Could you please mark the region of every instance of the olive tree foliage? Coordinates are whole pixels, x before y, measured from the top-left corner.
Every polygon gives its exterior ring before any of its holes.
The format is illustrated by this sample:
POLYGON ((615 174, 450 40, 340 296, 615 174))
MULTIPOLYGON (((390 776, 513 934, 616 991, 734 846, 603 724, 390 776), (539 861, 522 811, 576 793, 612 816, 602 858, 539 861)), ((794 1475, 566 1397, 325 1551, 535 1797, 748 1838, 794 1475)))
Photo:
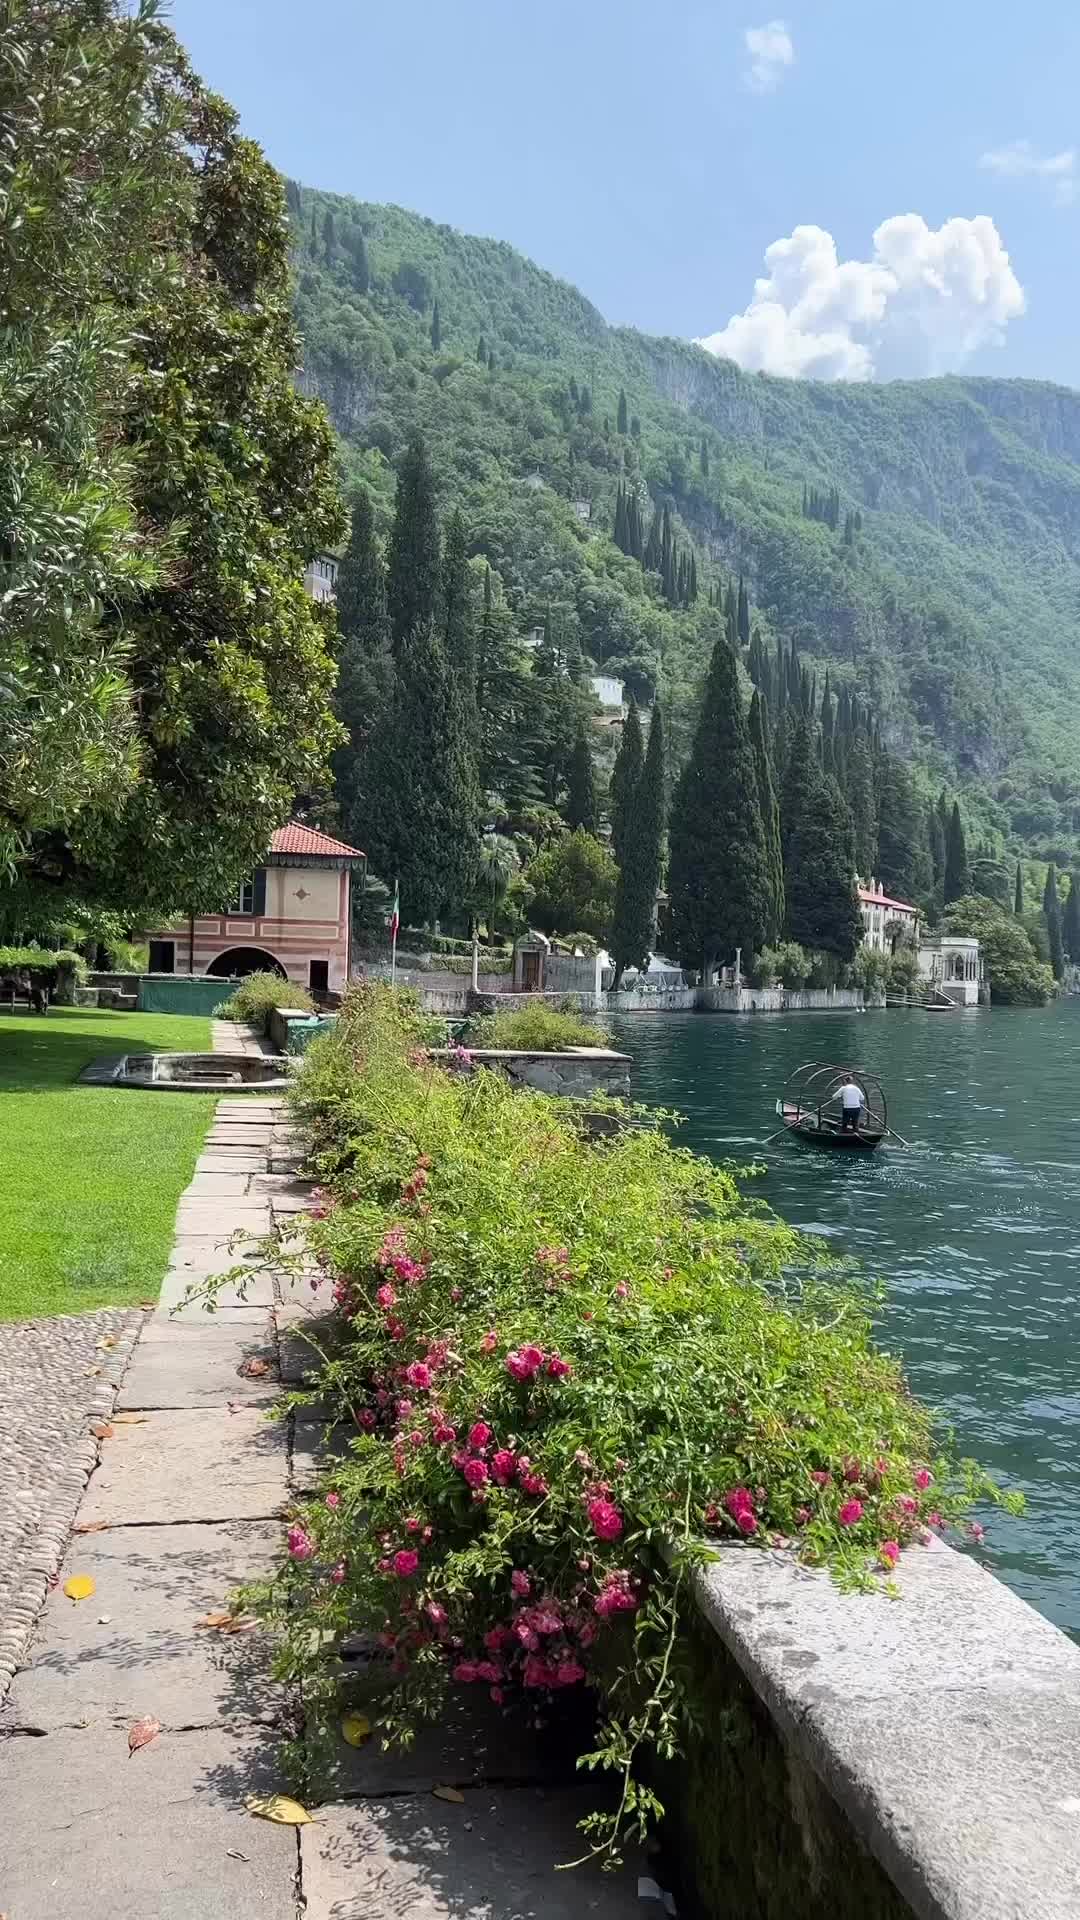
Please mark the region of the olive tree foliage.
POLYGON ((337 733, 330 712, 332 627, 302 588, 304 562, 341 532, 329 429, 322 412, 293 390, 298 348, 290 313, 284 192, 258 148, 238 135, 233 110, 202 88, 152 0, 0 0, 0 820, 0 874, 30 897, 92 901, 134 914, 214 905, 262 851, 298 795, 320 784, 337 733))

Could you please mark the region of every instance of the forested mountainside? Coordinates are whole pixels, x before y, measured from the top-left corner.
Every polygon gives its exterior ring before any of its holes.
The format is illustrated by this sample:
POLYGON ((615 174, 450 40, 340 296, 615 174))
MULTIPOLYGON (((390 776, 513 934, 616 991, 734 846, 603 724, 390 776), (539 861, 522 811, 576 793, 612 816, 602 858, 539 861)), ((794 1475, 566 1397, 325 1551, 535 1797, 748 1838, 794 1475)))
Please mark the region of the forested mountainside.
POLYGON ((347 479, 364 480, 388 523, 396 461, 413 432, 423 432, 448 506, 462 507, 471 547, 496 569, 522 631, 544 623, 646 698, 662 688, 678 755, 716 627, 711 598, 744 575, 752 620, 768 650, 780 639, 871 707, 886 744, 925 772, 927 789, 957 783, 970 816, 987 838, 1072 861, 1080 818, 1080 395, 1039 383, 960 378, 884 385, 821 384, 748 375, 688 344, 609 327, 584 297, 501 242, 469 237, 398 208, 373 205, 289 184, 305 387, 324 398, 342 438, 347 479))

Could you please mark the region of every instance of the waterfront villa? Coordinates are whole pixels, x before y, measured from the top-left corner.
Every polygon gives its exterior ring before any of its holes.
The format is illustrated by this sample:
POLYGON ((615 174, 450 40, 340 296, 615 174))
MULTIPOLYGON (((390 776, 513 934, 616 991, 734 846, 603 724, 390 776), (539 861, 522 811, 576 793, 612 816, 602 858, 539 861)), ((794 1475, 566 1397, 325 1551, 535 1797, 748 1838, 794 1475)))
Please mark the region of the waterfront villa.
POLYGON ((923 935, 918 948, 919 977, 931 984, 946 998, 961 1006, 975 1006, 989 999, 985 960, 978 939, 974 937, 941 933, 923 935))
POLYGON ((892 953, 898 945, 917 945, 919 930, 919 909, 912 904, 891 898, 872 877, 865 885, 859 884, 857 891, 860 911, 863 923, 863 938, 865 946, 875 952, 892 953))
POLYGON ((265 861, 238 889, 234 897, 219 913, 195 916, 179 925, 150 933, 150 972, 233 977, 261 970, 273 971, 316 993, 342 993, 349 977, 351 960, 351 899, 353 875, 365 871, 366 856, 359 850, 303 823, 291 822, 274 833, 265 861))

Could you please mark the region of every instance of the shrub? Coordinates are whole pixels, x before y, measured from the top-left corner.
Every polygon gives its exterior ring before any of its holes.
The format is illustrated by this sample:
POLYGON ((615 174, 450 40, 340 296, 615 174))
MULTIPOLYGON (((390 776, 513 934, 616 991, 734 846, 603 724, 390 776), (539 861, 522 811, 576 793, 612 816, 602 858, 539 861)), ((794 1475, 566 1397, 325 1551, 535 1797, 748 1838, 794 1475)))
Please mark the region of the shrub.
POLYGON ((797 990, 805 985, 810 973, 811 961, 805 950, 797 942, 781 942, 775 947, 766 947, 754 958, 750 971, 752 985, 764 987, 779 983, 791 989, 797 990))
POLYGON ((148 971, 149 963, 149 947, 147 943, 119 940, 108 944, 108 956, 110 968, 117 973, 144 973, 148 971))
POLYGON ((863 944, 858 950, 851 968, 852 978, 855 985, 864 989, 873 990, 884 986, 891 976, 891 955, 863 944))
POLYGON ((869 1305, 822 1271, 823 1254, 774 1217, 743 1202, 730 1173, 638 1126, 591 1145, 564 1102, 513 1091, 499 1074, 447 1075, 428 1062, 416 1016, 384 986, 351 992, 334 1033, 312 1046, 293 1098, 319 1165, 325 1200, 306 1230, 346 1336, 321 1369, 317 1396, 355 1426, 349 1457, 331 1466, 320 1496, 296 1507, 283 1569, 244 1598, 280 1631, 279 1676, 302 1681, 308 1725, 336 1726, 343 1702, 341 1647, 357 1635, 377 1638, 390 1658, 380 1719, 389 1738, 438 1713, 453 1683, 548 1705, 595 1686, 605 1709, 594 1763, 622 1781, 619 1810, 586 1821, 592 1851, 614 1857, 622 1829, 648 1824, 661 1808, 634 1771, 639 1748, 675 1753, 696 1709, 679 1647, 691 1569, 709 1556, 708 1542, 793 1540, 806 1563, 830 1563, 846 1580, 868 1585, 887 1573, 902 1548, 958 1515, 987 1482, 934 1446, 930 1417, 908 1392, 897 1363, 872 1346, 869 1305))
POLYGON ((900 947, 890 956, 887 985, 898 992, 909 992, 919 979, 919 967, 916 953, 910 947, 900 947))
POLYGON ((35 946, 17 947, 0 945, 0 978, 23 972, 55 982, 58 972, 65 971, 80 981, 86 978, 87 964, 82 954, 66 949, 50 950, 35 946))
POLYGON ((1042 1005, 1055 993, 1056 987, 1051 969, 1040 960, 1025 927, 1006 910, 982 896, 969 895, 957 900, 946 909, 943 924, 946 931, 974 936, 980 940, 987 965, 992 1000, 1003 1004, 1042 1005))
POLYGON ((553 844, 530 864, 526 878, 534 891, 532 910, 534 923, 547 933, 567 932, 578 928, 598 941, 607 940, 614 906, 617 869, 612 853, 582 828, 553 844))
POLYGON ((533 1002, 516 1009, 473 1018, 468 1024, 468 1045, 480 1048, 510 1048, 531 1051, 561 1051, 575 1047, 607 1047, 610 1043, 609 1036, 600 1029, 585 1022, 576 1009, 554 1008, 540 1002, 533 1002))
POLYGON ((306 991, 292 982, 272 972, 254 972, 242 980, 230 999, 219 1010, 222 1018, 262 1025, 267 1013, 274 1008, 285 1008, 307 1012, 315 1011, 314 1002, 306 991))

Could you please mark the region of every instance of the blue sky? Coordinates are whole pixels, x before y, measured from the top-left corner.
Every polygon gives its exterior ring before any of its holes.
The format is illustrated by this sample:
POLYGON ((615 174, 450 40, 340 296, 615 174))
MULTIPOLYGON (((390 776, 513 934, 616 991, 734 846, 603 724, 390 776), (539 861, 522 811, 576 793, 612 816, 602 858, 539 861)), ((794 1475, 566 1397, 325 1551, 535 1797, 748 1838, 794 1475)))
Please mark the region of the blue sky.
POLYGON ((910 0, 905 8, 851 0, 777 0, 776 6, 697 0, 552 0, 530 7, 499 0, 381 6, 342 0, 173 0, 172 22, 204 78, 231 99, 277 166, 305 182, 375 200, 391 200, 467 230, 503 238, 581 288, 609 319, 657 332, 707 338, 747 364, 832 378, 963 370, 1031 375, 1080 385, 1080 338, 1073 317, 1080 293, 1080 126, 1080 7, 1056 0, 1018 9, 1013 0, 910 0))

